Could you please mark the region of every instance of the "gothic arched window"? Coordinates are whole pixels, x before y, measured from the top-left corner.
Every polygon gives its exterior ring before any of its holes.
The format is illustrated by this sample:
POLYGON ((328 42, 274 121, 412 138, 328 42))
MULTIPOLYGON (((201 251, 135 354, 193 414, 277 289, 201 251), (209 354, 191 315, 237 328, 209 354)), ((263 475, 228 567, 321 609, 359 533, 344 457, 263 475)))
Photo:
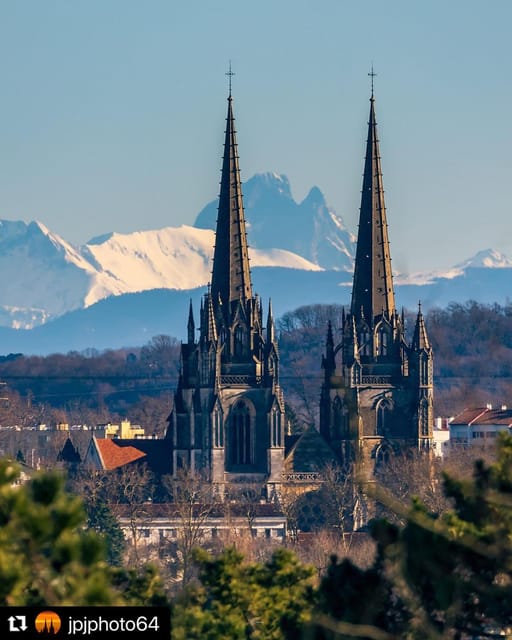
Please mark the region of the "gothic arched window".
POLYGON ((387 356, 389 352, 390 344, 390 333, 387 327, 381 324, 377 332, 377 355, 382 356, 387 356))
POLYGON ((282 446, 281 429, 281 416, 279 411, 275 407, 271 413, 270 417, 271 425, 271 447, 278 447, 282 446))
POLYGON ((253 450, 251 416, 249 406, 244 402, 240 401, 232 409, 230 415, 230 454, 232 465, 248 465, 253 463, 253 450))
POLYGON ((424 385, 429 384, 430 374, 430 360, 427 354, 424 351, 420 356, 420 384, 424 385))
POLYGON ((393 405, 389 399, 385 398, 379 402, 376 409, 376 435, 384 436, 388 434, 390 430, 391 426, 391 421, 393 405))
POLYGON ((428 402, 424 397, 420 402, 418 410, 419 433, 423 436, 429 436, 429 411, 428 402))
POLYGON ((244 348, 245 344, 243 326, 237 325, 234 332, 234 356, 238 357, 242 356, 244 352, 244 348))
POLYGON ((224 446, 224 435, 223 430, 222 417, 221 412, 217 409, 215 409, 212 416, 213 432, 213 443, 216 448, 224 446))
POLYGON ((360 355, 368 356, 372 355, 371 346, 371 336, 369 328, 364 324, 360 329, 358 333, 358 346, 360 355))

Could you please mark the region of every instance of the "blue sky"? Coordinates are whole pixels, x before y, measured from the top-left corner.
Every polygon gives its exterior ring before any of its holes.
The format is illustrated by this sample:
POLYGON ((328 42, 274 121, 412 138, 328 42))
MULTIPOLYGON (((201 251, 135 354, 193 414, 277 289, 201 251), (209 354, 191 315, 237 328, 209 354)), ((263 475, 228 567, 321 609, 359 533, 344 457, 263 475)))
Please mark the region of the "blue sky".
POLYGON ((0 218, 38 220, 76 245, 108 231, 126 232, 192 223, 199 210, 218 193, 227 90, 225 73, 231 58, 242 179, 247 180, 256 172, 273 171, 288 175, 295 198, 300 200, 316 184, 352 231, 356 231, 369 99, 369 67, 374 63, 376 103, 394 268, 405 271, 447 267, 489 246, 512 254, 512 208, 509 193, 511 174, 511 73, 510 32, 512 3, 507 0, 396 1, 292 0, 145 0, 2 0, 0 10, 0 218))

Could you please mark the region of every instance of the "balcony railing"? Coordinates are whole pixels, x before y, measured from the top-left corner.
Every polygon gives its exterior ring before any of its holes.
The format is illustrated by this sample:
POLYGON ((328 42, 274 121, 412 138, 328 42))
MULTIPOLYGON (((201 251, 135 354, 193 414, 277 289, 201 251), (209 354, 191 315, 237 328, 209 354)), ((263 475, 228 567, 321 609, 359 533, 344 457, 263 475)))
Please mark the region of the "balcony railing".
POLYGON ((302 483, 317 482, 321 481, 322 477, 321 473, 317 472, 298 472, 294 473, 287 473, 283 474, 283 480, 286 482, 295 482, 302 483))

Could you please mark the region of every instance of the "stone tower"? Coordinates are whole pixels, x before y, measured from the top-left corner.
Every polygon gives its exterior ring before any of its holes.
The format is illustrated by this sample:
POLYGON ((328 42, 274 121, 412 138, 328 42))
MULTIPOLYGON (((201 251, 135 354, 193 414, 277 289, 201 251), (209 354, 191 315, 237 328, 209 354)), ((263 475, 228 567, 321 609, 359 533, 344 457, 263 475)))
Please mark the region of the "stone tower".
POLYGON ((324 377, 320 405, 320 431, 336 452, 343 464, 356 463, 360 476, 367 481, 371 481, 376 468, 391 452, 406 447, 425 448, 431 445, 433 434, 433 356, 420 306, 418 311, 413 338, 410 344, 406 342, 403 313, 398 315, 395 305, 387 222, 373 91, 372 86, 354 276, 350 311, 342 314, 341 341, 336 345, 332 325, 328 326, 325 353, 323 360, 324 377))
POLYGON ((220 485, 246 482, 265 484, 270 490, 281 482, 284 454, 284 401, 279 382, 279 358, 270 301, 264 329, 261 299, 252 290, 232 98, 230 90, 226 127, 211 285, 202 300, 199 318, 199 337, 197 341, 193 310, 190 304, 188 323, 188 338, 181 351, 181 372, 170 417, 168 434, 173 444, 173 468, 175 473, 180 467, 205 471, 211 482, 220 485))

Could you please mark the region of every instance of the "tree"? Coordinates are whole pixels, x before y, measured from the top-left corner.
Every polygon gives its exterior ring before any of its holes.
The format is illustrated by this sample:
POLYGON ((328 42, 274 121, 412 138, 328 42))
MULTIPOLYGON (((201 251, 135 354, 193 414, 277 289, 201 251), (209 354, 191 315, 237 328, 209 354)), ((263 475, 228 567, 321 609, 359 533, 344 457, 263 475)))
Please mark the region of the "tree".
POLYGON ((193 575, 193 550, 204 542, 206 522, 213 512, 220 507, 220 501, 214 492, 213 486, 201 474, 185 468, 179 470, 175 477, 166 477, 164 483, 169 493, 170 501, 167 505, 168 513, 177 519, 176 541, 168 544, 173 560, 181 570, 181 576, 182 584, 187 584, 193 575))
POLYGON ((117 520, 106 502, 103 499, 98 501, 94 504, 90 503, 86 505, 87 515, 87 524, 88 528, 95 531, 104 537, 106 548, 106 557, 109 564, 116 566, 121 566, 126 546, 125 538, 117 520))
POLYGON ((270 640, 299 639, 303 623, 309 619, 313 598, 312 581, 313 569, 299 563, 293 553, 285 549, 278 549, 266 564, 245 563, 240 553, 231 547, 215 558, 202 549, 195 552, 195 560, 198 566, 200 584, 190 587, 173 605, 173 639, 178 640, 216 640, 223 637, 232 640, 270 640))
POLYGON ((510 605, 512 598, 512 437, 504 434, 499 440, 497 461, 490 465, 475 461, 473 478, 460 480, 444 475, 444 492, 453 502, 453 507, 440 514, 431 512, 417 499, 408 510, 385 490, 377 487, 375 497, 389 506, 406 523, 402 525, 383 520, 375 521, 372 526, 372 534, 377 543, 377 554, 373 566, 366 570, 358 569, 348 561, 333 562, 319 589, 319 611, 331 617, 318 623, 316 638, 363 637, 386 637, 378 633, 388 633, 416 639, 492 637, 509 633, 512 628, 510 605))
POLYGON ((70 605, 159 604, 166 602, 159 578, 151 568, 138 572, 112 568, 106 563, 103 539, 94 532, 84 528, 85 515, 81 500, 64 492, 64 477, 56 473, 39 472, 24 484, 20 484, 20 471, 17 464, 0 459, 0 606, 19 605, 47 606, 70 605))

